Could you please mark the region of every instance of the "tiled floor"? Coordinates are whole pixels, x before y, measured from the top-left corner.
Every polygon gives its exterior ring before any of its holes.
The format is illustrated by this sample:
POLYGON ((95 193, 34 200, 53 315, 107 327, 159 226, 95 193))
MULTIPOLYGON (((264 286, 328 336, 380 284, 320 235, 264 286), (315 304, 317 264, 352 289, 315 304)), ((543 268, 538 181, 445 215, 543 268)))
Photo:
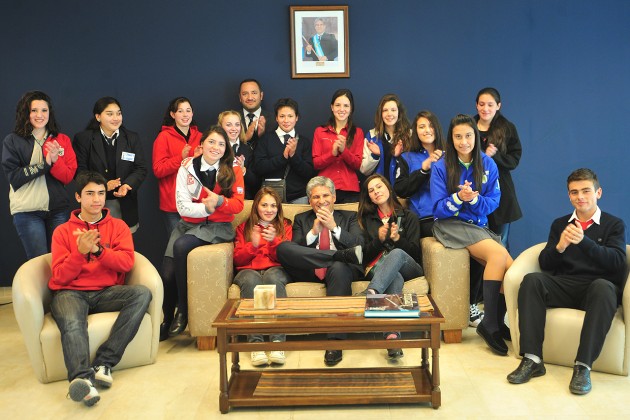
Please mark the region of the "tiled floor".
MULTIPOLYGON (((547 375, 518 386, 507 383, 505 376, 519 364, 510 352, 510 357, 498 357, 490 353, 473 329, 465 330, 462 344, 443 345, 441 352, 442 406, 437 411, 425 405, 397 405, 235 409, 223 417, 218 410, 218 357, 215 351, 196 351, 193 338, 186 336, 161 343, 157 364, 114 372, 115 382, 113 388, 101 392, 101 402, 90 408, 66 399, 68 383, 64 381, 44 385, 35 380, 10 303, 0 306, 0 415, 3 419, 57 419, 85 417, 104 419, 259 419, 302 419, 359 418, 363 420, 412 419, 427 417, 460 419, 465 418, 629 418, 630 378, 593 372, 594 390, 587 396, 574 396, 567 390, 572 369, 547 364, 547 375)), ((384 351, 369 351, 346 351, 339 367, 386 365, 384 351)), ((287 353, 287 367, 323 367, 323 351, 287 353)), ((406 350, 403 362, 419 358, 419 351, 406 350)), ((250 368, 245 361, 242 368, 250 368)))

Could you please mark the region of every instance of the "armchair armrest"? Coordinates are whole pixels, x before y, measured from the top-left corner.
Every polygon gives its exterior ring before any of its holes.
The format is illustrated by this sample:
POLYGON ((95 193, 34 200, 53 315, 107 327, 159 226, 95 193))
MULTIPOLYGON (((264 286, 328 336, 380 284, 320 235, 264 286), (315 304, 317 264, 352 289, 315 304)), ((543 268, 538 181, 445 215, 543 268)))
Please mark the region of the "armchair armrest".
POLYGON ((540 272, 541 270, 538 260, 541 251, 545 248, 546 243, 540 243, 525 250, 515 259, 505 275, 503 284, 509 323, 512 334, 512 342, 514 347, 515 353, 519 353, 519 347, 520 333, 518 329, 518 319, 517 315, 518 303, 518 294, 521 282, 526 274, 534 272, 540 272))
POLYGON ((197 337, 216 336, 216 330, 211 325, 218 313, 227 301, 228 289, 232 282, 233 276, 233 243, 224 243, 203 246, 193 249, 188 255, 188 317, 188 322, 191 334, 197 337))
POLYGON ((470 265, 469 254, 466 249, 447 249, 433 237, 421 238, 424 273, 430 287, 430 293, 447 321, 440 327, 444 330, 461 330, 467 328, 469 315, 469 291, 470 265))
POLYGON ((152 299, 146 311, 151 317, 153 341, 151 347, 151 359, 155 361, 159 345, 160 326, 162 319, 163 285, 161 278, 157 270, 148 259, 138 252, 135 252, 134 261, 134 265, 131 271, 127 273, 125 281, 127 285, 144 285, 149 289, 152 295, 152 299))
POLYGON ((31 364, 35 366, 43 366, 43 355, 40 340, 40 333, 43 327, 44 315, 48 310, 51 299, 51 293, 48 287, 48 282, 51 276, 51 254, 46 254, 27 261, 19 268, 14 277, 12 285, 12 292, 13 306, 16 319, 23 336, 31 364))

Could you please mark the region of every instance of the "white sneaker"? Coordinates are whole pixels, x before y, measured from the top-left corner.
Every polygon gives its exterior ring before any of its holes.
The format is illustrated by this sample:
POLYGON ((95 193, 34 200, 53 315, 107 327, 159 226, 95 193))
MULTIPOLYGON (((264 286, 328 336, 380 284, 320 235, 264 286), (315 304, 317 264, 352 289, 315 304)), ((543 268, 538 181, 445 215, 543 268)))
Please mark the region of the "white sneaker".
POLYGON ((72 400, 78 402, 82 401, 87 406, 93 406, 101 399, 98 392, 89 379, 79 378, 75 378, 70 384, 69 388, 68 395, 72 400))
POLYGON ((260 351, 256 352, 252 352, 251 355, 251 361, 252 365, 257 367, 260 366, 268 365, 269 361, 269 359, 267 355, 264 351, 260 351))
POLYGON ((482 320, 484 315, 483 311, 480 310, 476 304, 470 304, 470 309, 469 326, 476 328, 482 320))
POLYGON ((273 351, 269 352, 269 361, 272 363, 282 365, 285 363, 286 359, 284 351, 273 351))
POLYGON ((107 366, 102 365, 98 366, 92 367, 95 372, 95 384, 102 387, 109 388, 113 385, 113 379, 111 375, 111 369, 107 366))

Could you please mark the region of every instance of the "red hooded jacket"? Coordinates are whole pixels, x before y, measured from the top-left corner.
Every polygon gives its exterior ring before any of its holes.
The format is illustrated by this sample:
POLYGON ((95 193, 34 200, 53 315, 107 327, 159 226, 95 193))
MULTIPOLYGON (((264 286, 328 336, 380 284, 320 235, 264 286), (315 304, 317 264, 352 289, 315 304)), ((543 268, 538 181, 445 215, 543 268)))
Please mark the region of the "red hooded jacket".
POLYGON ((49 289, 54 290, 68 289, 89 291, 100 290, 111 286, 124 284, 125 276, 134 266, 134 251, 132 235, 126 223, 122 220, 111 217, 108 210, 104 209, 105 216, 93 225, 79 219, 80 210, 73 211, 69 221, 57 227, 53 233, 52 242, 52 276, 49 282, 49 289), (77 241, 73 233, 78 229, 98 229, 101 235, 100 244, 104 249, 98 258, 90 253, 85 255, 78 252, 77 241))

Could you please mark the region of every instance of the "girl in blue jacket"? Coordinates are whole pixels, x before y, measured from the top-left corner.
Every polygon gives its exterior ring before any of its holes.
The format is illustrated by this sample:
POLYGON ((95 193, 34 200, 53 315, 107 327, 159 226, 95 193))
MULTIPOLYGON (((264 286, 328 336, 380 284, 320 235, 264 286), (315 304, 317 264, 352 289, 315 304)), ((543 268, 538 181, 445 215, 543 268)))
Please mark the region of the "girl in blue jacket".
POLYGON ((512 262, 512 258, 500 242, 500 238, 488 228, 488 215, 498 207, 501 194, 498 179, 497 166, 491 158, 481 152, 479 133, 474 119, 467 115, 459 114, 451 120, 447 136, 445 157, 434 164, 430 188, 435 220, 433 228, 434 237, 446 247, 457 249, 465 248, 470 252, 471 256, 485 266, 483 277, 483 292, 485 307, 485 316, 477 328, 477 332, 494 352, 500 355, 507 355, 508 348, 502 338, 501 328, 506 328, 503 323, 505 312, 505 301, 500 292, 504 275, 512 262))

